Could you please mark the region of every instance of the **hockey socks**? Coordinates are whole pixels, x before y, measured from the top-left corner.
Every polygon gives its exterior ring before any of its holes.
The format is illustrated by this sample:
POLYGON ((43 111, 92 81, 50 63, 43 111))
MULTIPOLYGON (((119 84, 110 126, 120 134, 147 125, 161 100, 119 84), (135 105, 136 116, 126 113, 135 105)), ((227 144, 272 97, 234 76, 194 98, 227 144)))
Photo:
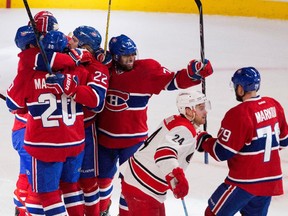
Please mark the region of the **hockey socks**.
POLYGON ((15 206, 15 215, 23 216, 27 215, 25 214, 26 210, 25 203, 28 193, 28 190, 29 186, 28 179, 26 175, 27 174, 19 174, 18 179, 16 185, 16 189, 14 190, 14 194, 13 198, 15 206))
POLYGON ((60 188, 62 191, 65 205, 69 216, 75 216, 84 215, 84 206, 83 193, 77 181, 76 183, 61 182, 60 184, 60 188))
POLYGON ((110 200, 112 193, 113 187, 112 183, 112 179, 106 178, 99 178, 98 181, 99 186, 100 190, 100 212, 104 212, 105 211, 109 208, 111 200, 110 200))
POLYGON ((119 203, 119 216, 128 216, 130 215, 129 212, 127 203, 122 193, 121 192, 119 203))
POLYGON ((96 176, 93 178, 80 178, 79 182, 84 194, 85 208, 85 216, 91 216, 100 215, 100 194, 96 176))

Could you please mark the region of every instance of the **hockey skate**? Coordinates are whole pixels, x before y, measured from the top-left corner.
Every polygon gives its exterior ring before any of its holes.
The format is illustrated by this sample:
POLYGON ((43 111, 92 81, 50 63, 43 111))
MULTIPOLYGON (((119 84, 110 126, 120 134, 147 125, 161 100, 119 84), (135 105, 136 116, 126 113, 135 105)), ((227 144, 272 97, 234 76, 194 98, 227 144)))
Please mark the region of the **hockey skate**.
POLYGON ((104 211, 100 212, 100 216, 111 216, 109 212, 109 211, 111 204, 111 199, 107 209, 104 211))
POLYGON ((15 216, 19 216, 20 214, 20 213, 17 207, 15 207, 15 216))

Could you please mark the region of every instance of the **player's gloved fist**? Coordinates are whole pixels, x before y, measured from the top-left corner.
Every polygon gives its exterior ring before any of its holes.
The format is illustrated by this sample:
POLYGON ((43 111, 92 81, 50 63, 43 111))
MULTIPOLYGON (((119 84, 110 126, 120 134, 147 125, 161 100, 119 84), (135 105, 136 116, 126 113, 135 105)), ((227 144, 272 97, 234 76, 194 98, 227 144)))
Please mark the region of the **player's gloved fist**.
POLYGON ((201 78, 204 78, 212 74, 213 73, 213 69, 211 64, 209 60, 205 59, 203 64, 200 60, 191 60, 188 65, 187 72, 188 72, 188 76, 192 79, 197 80, 201 80, 201 78))
POLYGON ((65 94, 69 97, 74 96, 74 95, 76 92, 78 85, 78 77, 76 75, 66 74, 65 75, 65 79, 63 81, 63 89, 65 94))
POLYGON ((69 74, 56 73, 56 74, 49 75, 49 73, 46 77, 46 84, 47 88, 49 88, 53 90, 53 93, 60 94, 64 93, 63 92, 69 97, 74 95, 77 89, 78 84, 78 80, 77 76, 69 74))
POLYGON ((55 94, 62 94, 64 91, 62 85, 63 81, 65 78, 63 74, 59 73, 56 74, 48 74, 47 73, 45 83, 46 81, 46 87, 51 90, 52 93, 55 94))
POLYGON ((173 193, 176 198, 184 198, 188 193, 189 189, 189 185, 184 173, 183 169, 179 167, 178 167, 174 169, 173 169, 171 173, 170 173, 165 177, 168 184, 170 191, 171 189, 173 193))
POLYGON ((107 50, 105 54, 105 51, 101 48, 99 48, 95 53, 95 57, 98 61, 107 66, 109 66, 112 62, 112 56, 110 52, 108 51, 107 50))
POLYGON ((200 152, 204 152, 204 149, 202 147, 203 142, 209 138, 213 137, 205 131, 197 135, 196 148, 197 151, 200 152))
POLYGON ((67 51, 66 51, 73 60, 75 61, 76 65, 82 64, 84 63, 88 63, 92 61, 93 57, 91 53, 88 50, 84 49, 76 48, 74 49, 70 49, 67 51))

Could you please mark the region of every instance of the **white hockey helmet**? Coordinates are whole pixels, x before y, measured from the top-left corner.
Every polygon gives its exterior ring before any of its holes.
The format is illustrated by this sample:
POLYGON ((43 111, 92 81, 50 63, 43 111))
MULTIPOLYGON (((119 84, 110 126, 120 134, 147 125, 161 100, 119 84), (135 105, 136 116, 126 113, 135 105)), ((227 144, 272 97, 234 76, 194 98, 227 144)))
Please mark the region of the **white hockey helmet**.
POLYGON ((176 99, 176 103, 178 110, 180 114, 186 115, 186 113, 185 108, 188 107, 194 109, 195 109, 195 106, 200 104, 205 103, 207 107, 205 108, 209 109, 211 108, 210 103, 210 102, 206 97, 204 94, 199 91, 184 91, 179 93, 176 99))

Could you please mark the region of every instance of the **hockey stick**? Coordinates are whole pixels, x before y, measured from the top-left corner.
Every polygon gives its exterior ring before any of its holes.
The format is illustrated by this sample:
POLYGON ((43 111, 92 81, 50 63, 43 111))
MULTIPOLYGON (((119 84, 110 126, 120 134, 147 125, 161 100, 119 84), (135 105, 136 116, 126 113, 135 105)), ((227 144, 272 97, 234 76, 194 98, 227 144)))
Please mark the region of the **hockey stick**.
POLYGON ((0 92, 0 98, 4 100, 5 101, 6 101, 6 97, 2 94, 0 92))
MULTIPOLYGON (((205 59, 204 44, 204 35, 203 18, 203 12, 201 0, 195 0, 196 3, 199 11, 199 17, 200 35, 200 48, 201 60, 203 64, 205 59)), ((205 96, 206 94, 206 83, 205 78, 203 78, 201 79, 202 87, 202 92, 205 96)), ((204 154, 204 160, 205 164, 208 164, 208 154, 206 151, 204 154)), ((206 121, 203 127, 204 131, 208 130, 207 129, 207 119, 206 117, 206 121)))
POLYGON ((112 0, 109 0, 108 7, 107 19, 106 26, 105 40, 104 49, 104 55, 106 55, 108 40, 108 34, 110 19, 111 3, 112 0))
POLYGON ((43 58, 44 62, 46 66, 46 68, 50 75, 52 74, 52 71, 46 54, 44 50, 43 45, 40 39, 40 35, 41 36, 36 27, 36 25, 31 13, 30 7, 29 6, 27 0, 23 0, 23 2, 25 6, 28 16, 34 32, 36 39, 37 44, 40 50, 40 52, 43 58))
POLYGON ((181 199, 184 211, 185 215, 186 216, 188 216, 188 213, 186 205, 184 198, 181 199))

